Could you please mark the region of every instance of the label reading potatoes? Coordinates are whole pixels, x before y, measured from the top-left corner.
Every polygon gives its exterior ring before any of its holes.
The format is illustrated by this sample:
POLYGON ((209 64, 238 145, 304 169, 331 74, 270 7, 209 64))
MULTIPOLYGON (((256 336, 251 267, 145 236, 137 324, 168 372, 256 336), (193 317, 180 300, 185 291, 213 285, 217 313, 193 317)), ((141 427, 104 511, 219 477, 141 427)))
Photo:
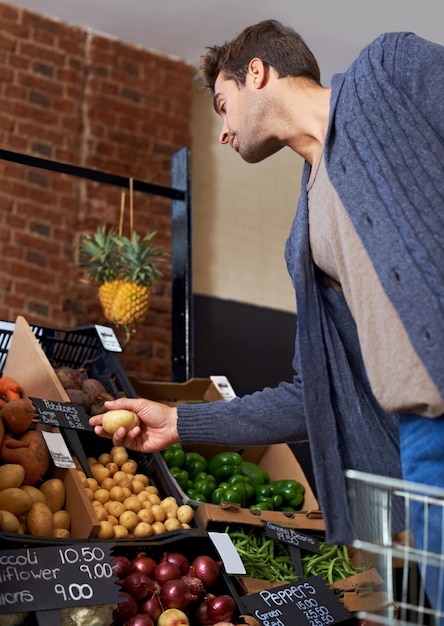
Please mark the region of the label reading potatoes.
POLYGON ((119 588, 113 572, 111 552, 113 544, 81 544, 7 550, 0 550, 0 614, 6 613, 44 610, 75 606, 93 605, 113 603, 119 601, 119 588))
POLYGON ((299 625, 320 626, 348 621, 353 619, 353 614, 346 610, 337 597, 321 577, 311 577, 304 579, 300 579, 296 582, 264 590, 256 594, 247 595, 242 597, 242 602, 246 606, 247 612, 255 618, 261 626, 290 626, 299 625))
POLYGON ((31 397, 30 399, 34 405, 39 422, 45 425, 82 430, 94 430, 89 424, 89 416, 84 407, 70 403, 34 398, 31 397))

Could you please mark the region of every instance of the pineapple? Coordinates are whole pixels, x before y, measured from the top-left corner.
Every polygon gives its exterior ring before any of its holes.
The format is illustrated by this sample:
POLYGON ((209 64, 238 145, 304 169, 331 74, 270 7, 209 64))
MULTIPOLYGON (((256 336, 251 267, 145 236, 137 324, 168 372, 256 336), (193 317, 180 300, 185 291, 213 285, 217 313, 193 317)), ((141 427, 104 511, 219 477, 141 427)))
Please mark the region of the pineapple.
POLYGON ((111 310, 118 290, 122 284, 122 280, 119 276, 119 258, 117 242, 118 236, 114 230, 107 232, 104 227, 99 227, 94 235, 85 235, 80 242, 80 257, 81 265, 86 268, 91 278, 95 281, 99 283, 99 297, 105 317, 111 321, 111 310))
POLYGON ((117 242, 120 254, 120 277, 123 281, 113 302, 111 313, 111 319, 115 324, 125 327, 128 338, 135 326, 143 321, 148 310, 151 290, 152 285, 162 276, 162 272, 156 267, 165 255, 160 248, 152 246, 152 240, 156 233, 149 234, 142 238, 137 232, 133 232, 131 239, 121 237, 117 242))

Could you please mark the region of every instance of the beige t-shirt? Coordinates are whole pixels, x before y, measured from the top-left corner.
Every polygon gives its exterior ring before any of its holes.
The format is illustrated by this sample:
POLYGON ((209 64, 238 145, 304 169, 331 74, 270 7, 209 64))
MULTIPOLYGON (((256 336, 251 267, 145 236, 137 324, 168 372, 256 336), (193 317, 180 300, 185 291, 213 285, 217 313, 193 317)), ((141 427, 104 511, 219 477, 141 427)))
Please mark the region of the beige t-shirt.
POLYGON ((355 230, 345 209, 328 177, 322 155, 318 165, 313 171, 307 187, 308 196, 310 243, 314 262, 322 271, 340 284, 357 326, 362 355, 373 392, 381 405, 388 412, 413 412, 429 417, 441 416, 444 412, 444 401, 415 351, 396 311, 382 288, 375 270, 355 230))

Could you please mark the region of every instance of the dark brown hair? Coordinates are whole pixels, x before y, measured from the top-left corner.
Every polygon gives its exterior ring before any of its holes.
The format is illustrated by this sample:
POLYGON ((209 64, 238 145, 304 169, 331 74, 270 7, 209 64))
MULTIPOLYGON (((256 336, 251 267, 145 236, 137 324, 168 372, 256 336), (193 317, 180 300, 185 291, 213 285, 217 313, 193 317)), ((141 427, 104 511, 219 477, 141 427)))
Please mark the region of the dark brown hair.
POLYGON ((239 86, 245 85, 247 71, 249 63, 255 57, 260 58, 265 64, 274 68, 280 78, 288 76, 309 78, 320 85, 320 73, 318 64, 316 59, 301 37, 293 28, 284 26, 276 20, 265 20, 246 28, 236 37, 220 46, 206 47, 201 55, 197 78, 202 81, 203 87, 214 93, 214 85, 218 75, 222 71, 226 78, 235 80, 239 86))

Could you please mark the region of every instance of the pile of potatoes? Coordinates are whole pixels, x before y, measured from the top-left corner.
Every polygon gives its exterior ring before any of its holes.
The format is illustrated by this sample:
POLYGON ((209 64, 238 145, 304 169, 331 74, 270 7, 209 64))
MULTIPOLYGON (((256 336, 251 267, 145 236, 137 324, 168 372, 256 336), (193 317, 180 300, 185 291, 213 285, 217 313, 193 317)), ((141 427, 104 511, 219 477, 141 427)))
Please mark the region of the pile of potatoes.
POLYGON ((28 534, 35 536, 69 538, 71 521, 69 513, 63 508, 65 503, 65 487, 63 481, 58 478, 50 478, 44 481, 38 486, 24 484, 25 470, 23 466, 19 464, 8 463, 0 466, 0 531, 9 533, 28 534))
POLYGON ((88 461, 93 478, 87 476, 78 465, 77 469, 81 481, 95 509, 99 522, 98 538, 109 539, 141 538, 189 527, 194 515, 193 509, 188 505, 179 505, 173 496, 161 498, 157 489, 143 473, 138 472, 137 462, 129 457, 127 450, 120 446, 115 446, 107 453, 103 453, 97 459, 89 456, 88 461))

